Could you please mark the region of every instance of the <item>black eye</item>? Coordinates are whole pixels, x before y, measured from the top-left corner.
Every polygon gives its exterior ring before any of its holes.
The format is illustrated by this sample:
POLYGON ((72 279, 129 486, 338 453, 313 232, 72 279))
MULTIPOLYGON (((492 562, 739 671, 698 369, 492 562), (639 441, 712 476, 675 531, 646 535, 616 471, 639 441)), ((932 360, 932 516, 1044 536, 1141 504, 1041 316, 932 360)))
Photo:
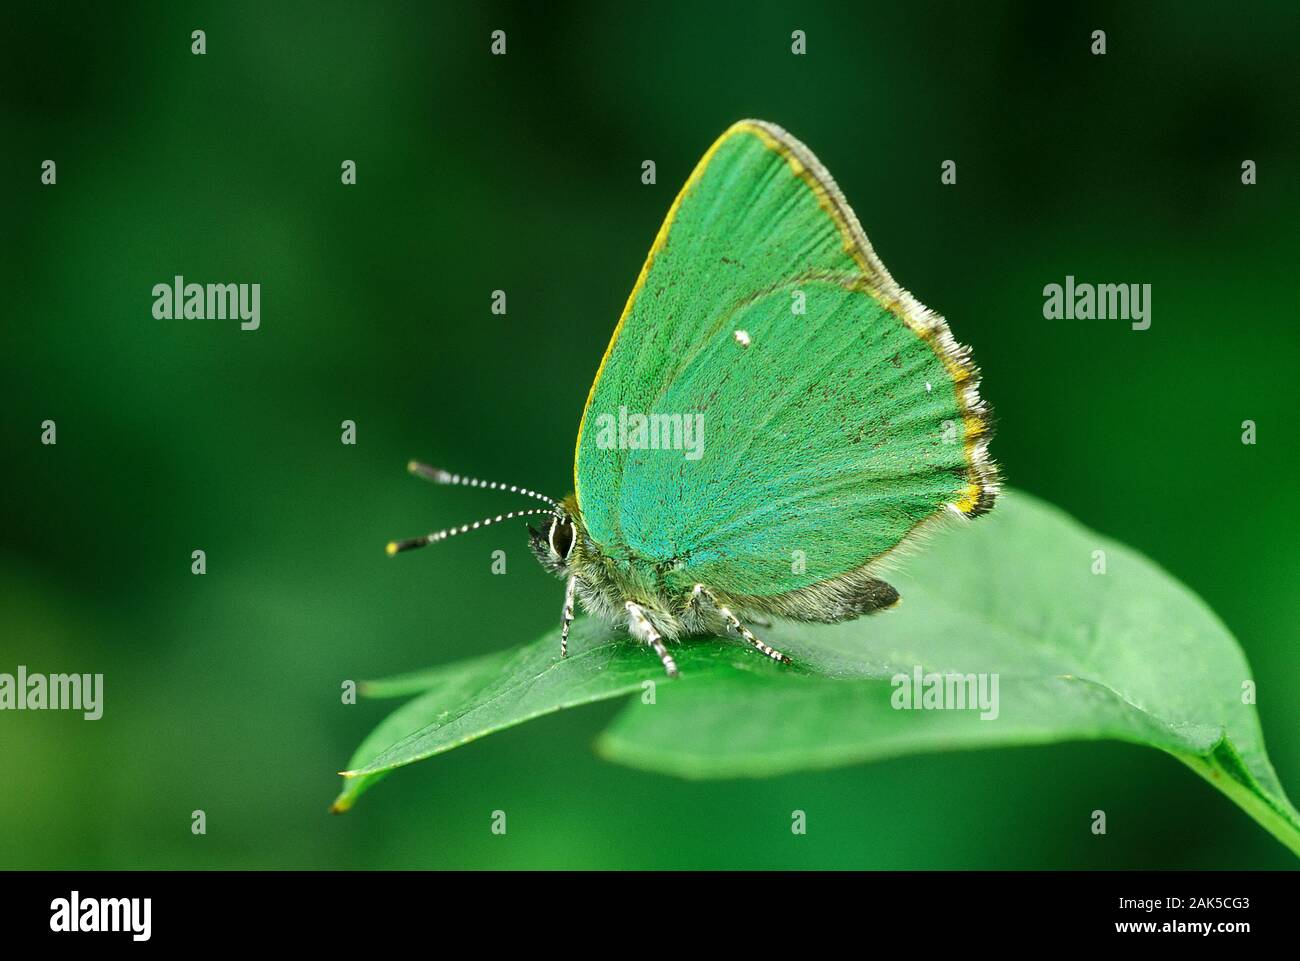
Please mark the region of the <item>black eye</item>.
POLYGON ((551 524, 549 532, 549 540, 552 551, 563 559, 567 559, 572 550, 575 537, 574 527, 570 521, 563 518, 556 518, 551 524))

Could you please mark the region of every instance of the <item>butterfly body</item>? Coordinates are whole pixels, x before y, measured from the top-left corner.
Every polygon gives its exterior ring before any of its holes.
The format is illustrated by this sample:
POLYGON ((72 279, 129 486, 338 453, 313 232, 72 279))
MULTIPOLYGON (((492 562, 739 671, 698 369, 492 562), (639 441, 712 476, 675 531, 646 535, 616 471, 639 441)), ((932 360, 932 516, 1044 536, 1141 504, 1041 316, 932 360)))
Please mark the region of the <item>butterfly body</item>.
POLYGON ((998 490, 998 473, 986 454, 992 420, 978 393, 978 372, 945 323, 892 280, 828 172, 804 145, 778 127, 759 121, 739 121, 705 153, 671 207, 624 309, 593 383, 578 431, 574 495, 554 505, 544 530, 533 531, 531 547, 545 568, 566 581, 562 648, 578 602, 594 615, 626 625, 633 636, 655 648, 671 675, 677 670, 663 642, 690 635, 730 631, 767 656, 787 661, 744 626, 763 616, 832 623, 891 607, 899 594, 878 576, 919 535, 945 517, 970 518, 991 510, 998 490))
MULTIPOLYGON (((636 602, 652 625, 669 640, 716 631, 720 619, 701 607, 693 595, 696 581, 685 587, 680 578, 667 575, 683 571, 688 566, 680 560, 661 561, 640 557, 627 551, 616 553, 592 541, 584 525, 574 497, 570 496, 561 504, 565 514, 552 520, 541 530, 530 529, 532 550, 544 568, 562 579, 574 578, 577 597, 588 612, 607 621, 627 623, 627 601, 636 602), (565 555, 556 549, 555 532, 567 526, 572 529, 572 546, 565 555)), ((752 608, 742 607, 747 614, 752 608)))
MULTIPOLYGON (((631 599, 641 604, 652 623, 670 640, 715 631, 720 620, 715 613, 701 607, 696 586, 710 587, 698 579, 688 558, 653 559, 638 556, 625 548, 612 550, 591 540, 573 495, 561 503, 563 513, 539 530, 530 527, 530 546, 542 567, 559 578, 576 577, 576 594, 588 612, 609 621, 626 621, 625 603, 631 599), (571 526, 573 543, 567 554, 555 546, 555 530, 571 526)), ((756 619, 774 616, 793 620, 832 623, 893 606, 900 598, 885 582, 862 574, 775 596, 736 594, 710 588, 711 595, 735 612, 756 619)))

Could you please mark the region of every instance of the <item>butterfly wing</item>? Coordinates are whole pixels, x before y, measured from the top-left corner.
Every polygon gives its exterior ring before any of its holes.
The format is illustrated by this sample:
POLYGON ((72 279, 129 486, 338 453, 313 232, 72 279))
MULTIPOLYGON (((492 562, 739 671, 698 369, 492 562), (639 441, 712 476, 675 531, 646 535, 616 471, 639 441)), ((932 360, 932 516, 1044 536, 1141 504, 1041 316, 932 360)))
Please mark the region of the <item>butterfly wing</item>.
POLYGON ((652 568, 665 586, 682 591, 698 581, 732 597, 773 598, 869 570, 927 520, 949 511, 972 517, 991 508, 998 482, 986 452, 990 420, 977 392, 978 373, 943 321, 896 285, 874 253, 840 191, 810 151, 778 126, 743 120, 721 135, 701 160, 673 204, 645 262, 593 383, 579 432, 575 461, 576 497, 590 536, 615 562, 652 568), (659 437, 637 432, 636 415, 658 417, 659 437), (685 448, 680 425, 702 427, 699 449, 685 448))

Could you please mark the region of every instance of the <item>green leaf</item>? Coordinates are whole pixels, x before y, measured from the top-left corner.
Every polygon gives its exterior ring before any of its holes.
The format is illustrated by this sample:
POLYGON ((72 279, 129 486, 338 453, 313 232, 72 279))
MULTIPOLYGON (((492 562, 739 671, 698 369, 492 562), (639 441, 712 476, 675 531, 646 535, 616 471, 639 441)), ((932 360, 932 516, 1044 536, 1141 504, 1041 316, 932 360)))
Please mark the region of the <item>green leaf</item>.
POLYGON ((891 580, 905 599, 897 610, 839 625, 777 624, 758 633, 796 660, 796 668, 782 667, 728 639, 689 639, 679 647, 680 681, 668 681, 654 656, 619 633, 585 618, 576 624, 567 660, 558 657, 558 630, 524 647, 362 687, 367 696, 418 695, 382 723, 355 753, 335 809, 345 811, 365 788, 389 771, 531 718, 575 705, 640 692, 652 680, 654 696, 633 697, 596 744, 601 755, 621 763, 686 778, 757 777, 923 752, 1108 738, 1149 745, 1177 757, 1225 793, 1291 849, 1300 855, 1300 815, 1287 799, 1265 753, 1253 700, 1242 695, 1252 674, 1229 631, 1195 595, 1137 552, 1082 527, 1058 510, 1021 492, 1011 492, 987 518, 939 531, 891 580), (996 678, 996 709, 898 709, 899 674, 910 678, 920 675, 974 675, 991 695, 996 678))
MULTIPOLYGON (((349 810, 359 795, 392 769, 441 753, 482 736, 558 710, 640 691, 644 682, 665 680, 658 658, 637 648, 625 635, 587 618, 573 624, 568 658, 559 658, 559 629, 513 652, 500 652, 426 671, 363 684, 360 692, 369 698, 419 695, 392 713, 365 739, 348 764, 343 788, 332 808, 337 814, 349 810)), ((728 662, 738 659, 744 668, 754 667, 756 660, 727 641, 707 637, 693 641, 681 664, 701 681, 725 672, 728 662)))

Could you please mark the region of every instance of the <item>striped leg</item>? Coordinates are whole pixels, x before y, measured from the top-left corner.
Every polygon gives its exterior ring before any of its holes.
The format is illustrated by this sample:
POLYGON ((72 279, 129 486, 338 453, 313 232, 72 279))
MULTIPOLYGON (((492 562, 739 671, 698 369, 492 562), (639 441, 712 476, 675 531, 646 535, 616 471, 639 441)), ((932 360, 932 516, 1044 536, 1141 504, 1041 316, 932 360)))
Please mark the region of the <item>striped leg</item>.
POLYGON ((660 635, 655 629, 640 606, 630 601, 625 604, 629 619, 629 630, 633 637, 651 646, 660 659, 668 676, 674 678, 680 676, 675 662, 667 650, 660 635))
POLYGON ((744 626, 729 608, 719 603, 716 597, 702 584, 696 584, 692 593, 692 602, 697 604, 702 600, 707 601, 737 634, 763 654, 781 663, 788 664, 793 663, 789 657, 763 642, 744 626))
POLYGON ((574 619, 576 584, 576 576, 569 576, 566 585, 565 598, 562 612, 561 657, 567 657, 567 649, 570 626, 574 619))

